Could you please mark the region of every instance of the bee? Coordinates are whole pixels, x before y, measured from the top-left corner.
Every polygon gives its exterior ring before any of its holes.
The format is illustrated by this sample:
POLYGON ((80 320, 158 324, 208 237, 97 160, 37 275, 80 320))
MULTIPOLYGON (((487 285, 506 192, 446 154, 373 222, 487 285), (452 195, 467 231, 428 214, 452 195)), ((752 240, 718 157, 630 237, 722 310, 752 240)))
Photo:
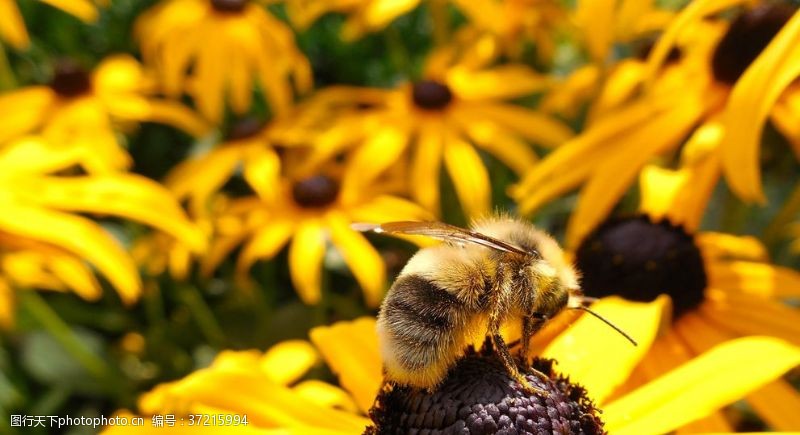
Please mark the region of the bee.
MULTIPOLYGON (((387 379, 398 384, 434 390, 469 345, 484 337, 492 341, 508 373, 526 389, 537 392, 520 373, 508 347, 500 333, 501 326, 506 322, 521 322, 521 353, 523 361, 528 361, 530 339, 546 322, 566 308, 589 310, 584 306, 576 270, 564 260, 562 250, 554 239, 528 222, 501 216, 476 222, 469 230, 439 222, 395 222, 380 224, 352 224, 355 230, 402 235, 419 235, 441 240, 446 243, 419 250, 408 262, 391 287, 380 308, 377 323, 378 336, 387 379)), ((625 333, 601 318, 607 323, 635 344, 625 333)))

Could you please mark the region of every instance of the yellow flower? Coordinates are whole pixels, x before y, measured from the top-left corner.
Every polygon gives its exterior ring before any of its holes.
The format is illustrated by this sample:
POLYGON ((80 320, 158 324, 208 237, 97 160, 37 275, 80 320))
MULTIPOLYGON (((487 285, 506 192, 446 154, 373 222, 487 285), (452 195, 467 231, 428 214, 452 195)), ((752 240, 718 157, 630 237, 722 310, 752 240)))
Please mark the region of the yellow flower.
POLYGON ((65 61, 57 64, 52 82, 47 86, 32 86, 0 95, 0 110, 7 114, 0 122, 0 144, 29 133, 42 134, 50 141, 74 152, 82 165, 89 172, 105 172, 122 169, 130 165, 130 158, 118 142, 116 126, 142 121, 165 122, 198 136, 208 132, 208 127, 187 108, 175 102, 161 100, 150 97, 155 91, 151 80, 145 75, 137 61, 128 55, 120 55, 107 58, 89 75, 73 62, 65 61))
MULTIPOLYGON (((357 408, 348 394, 334 385, 316 380, 299 381, 307 371, 319 361, 318 353, 308 341, 291 340, 277 344, 265 352, 255 351, 222 351, 209 367, 198 370, 180 380, 162 384, 140 397, 138 404, 139 412, 145 416, 173 414, 179 419, 172 430, 180 430, 188 434, 202 433, 271 434, 285 433, 306 434, 360 434, 369 422, 367 418, 356 414, 357 408), (190 425, 191 415, 229 415, 232 422, 238 416, 240 423, 246 415, 246 425, 215 425, 204 428, 202 424, 190 425)), ((109 427, 101 433, 108 435, 121 435, 131 433, 146 433, 148 427, 155 431, 163 430, 146 423, 146 428, 109 427)), ((131 416, 127 411, 121 415, 131 416)))
MULTIPOLYGON (((335 386, 317 381, 306 381, 286 387, 300 378, 312 361, 313 349, 299 350, 310 345, 301 341, 284 342, 265 352, 223 352, 209 368, 200 370, 181 380, 161 385, 140 398, 139 407, 143 415, 162 415, 171 413, 184 418, 191 413, 247 415, 251 423, 246 429, 254 433, 325 434, 360 434, 369 422, 364 416, 372 406, 383 380, 374 318, 362 318, 351 322, 339 322, 331 326, 315 328, 311 333, 312 340, 349 395, 335 386), (310 382, 315 388, 306 387, 310 382)), ((612 434, 654 434, 670 432, 708 414, 766 383, 800 363, 800 349, 777 339, 765 337, 752 337, 732 341, 714 348, 669 372, 664 376, 614 400, 599 399, 603 412, 600 418, 612 434)), ((629 367, 616 365, 620 355, 592 346, 594 353, 582 360, 582 372, 593 371, 628 374, 629 367)), ((590 343, 605 333, 597 330, 596 319, 588 319, 590 328, 576 325, 582 331, 578 344, 590 343)), ((657 325, 659 310, 640 304, 631 311, 638 311, 637 320, 655 320, 657 325)), ((121 435, 132 433, 130 428, 114 427, 105 429, 103 435, 121 435)), ((597 377, 594 386, 606 390, 617 378, 597 377)), ((244 428, 215 428, 216 433, 247 433, 244 428)), ((203 433, 201 428, 183 428, 187 434, 203 433)), ((548 357, 556 357, 559 362, 570 355, 549 353, 548 357)), ((455 414, 442 417, 442 424, 457 419, 455 414)), ((558 367, 575 382, 575 376, 558 367)), ((591 397, 593 391, 590 386, 587 390, 591 397)))
POLYGON ((662 29, 672 21, 674 13, 668 10, 658 8, 654 1, 628 0, 582 0, 577 3, 575 14, 576 24, 581 31, 586 48, 593 60, 602 63, 606 61, 614 43, 627 43, 646 35, 662 29))
POLYGON ((169 96, 178 97, 185 91, 193 97, 200 112, 218 124, 225 110, 226 96, 229 92, 231 109, 239 115, 250 109, 255 83, 259 84, 265 91, 273 113, 283 114, 293 102, 292 80, 301 92, 309 89, 312 84, 310 65, 295 45, 293 33, 286 25, 263 9, 258 3, 245 0, 165 0, 138 18, 135 30, 145 62, 155 68, 161 76, 163 89, 169 96))
MULTIPOLYGON (((719 165, 707 166, 709 158, 718 160, 719 156, 712 153, 696 160, 688 160, 679 170, 667 170, 652 166, 646 167, 641 176, 641 217, 610 219, 582 241, 574 255, 577 267, 582 273, 582 288, 588 296, 600 297, 618 295, 630 300, 646 302, 655 300, 659 295, 670 295, 673 315, 663 319, 666 323, 648 351, 633 361, 635 368, 632 375, 616 393, 591 387, 597 374, 587 373, 585 378, 579 378, 591 391, 611 395, 628 391, 720 344, 740 336, 767 335, 784 339, 800 346, 800 311, 783 303, 783 299, 800 296, 800 272, 768 263, 765 247, 753 238, 713 232, 696 232, 706 201, 716 175, 708 176, 703 172, 710 168, 719 172, 719 165)), ((797 429, 800 420, 774 411, 784 404, 800 404, 800 395, 786 381, 776 380, 759 389, 749 391, 746 400, 766 422, 777 430, 797 429)), ((604 300, 603 309, 609 319, 631 319, 620 299, 604 300)), ((730 423, 720 414, 708 417, 695 428, 709 431, 730 431, 730 423)), ((581 334, 577 327, 557 338, 559 349, 567 352, 574 334, 581 334)), ((572 348, 580 357, 582 350, 572 348)))
MULTIPOLYGON (((557 370, 569 376, 571 381, 584 384, 589 394, 603 409, 602 419, 611 433, 639 434, 648 433, 667 433, 739 399, 743 395, 778 377, 800 363, 800 349, 782 341, 766 337, 745 338, 726 343, 676 368, 660 379, 652 381, 629 393, 608 401, 595 391, 612 391, 618 382, 629 374, 632 366, 623 363, 645 352, 649 342, 645 336, 653 338, 659 325, 660 303, 648 304, 616 303, 612 301, 595 307, 606 317, 625 320, 624 328, 641 338, 640 346, 646 349, 635 348, 621 338, 598 327, 597 320, 588 316, 580 319, 572 329, 572 335, 555 342, 545 350, 543 357, 556 359, 557 370), (763 350, 751 366, 759 369, 744 373, 740 368, 763 350), (618 317, 625 313, 632 317, 618 317)), ((374 319, 364 318, 351 322, 340 322, 332 326, 315 328, 311 333, 312 340, 339 379, 341 385, 353 395, 363 412, 370 408, 383 380, 374 319)))
POLYGON ((298 178, 284 177, 265 180, 272 187, 267 195, 262 195, 232 199, 217 218, 216 234, 209 253, 201 268, 207 275, 237 246, 245 242, 237 261, 237 271, 242 277, 256 261, 273 258, 285 244, 289 244, 289 267, 292 280, 302 300, 310 305, 320 300, 321 273, 328 240, 336 247, 364 291, 367 304, 376 307, 383 294, 385 283, 385 266, 379 254, 361 234, 351 229, 350 224, 354 222, 382 222, 394 220, 419 220, 431 217, 424 210, 409 201, 387 194, 379 183, 368 186, 343 185, 337 173, 327 168, 313 175, 302 175, 298 178))
MULTIPOLYGON (((40 138, 28 137, 13 143, 0 150, 0 173, 3 181, 0 196, 4 212, 0 218, 0 244, 3 254, 2 267, 5 272, 4 283, 16 286, 63 290, 67 287, 88 300, 100 298, 100 288, 84 262, 88 262, 109 280, 126 304, 135 301, 142 290, 137 268, 127 252, 98 223, 74 213, 87 213, 118 217, 144 223, 181 240, 194 251, 204 250, 205 239, 191 224, 172 195, 158 184, 140 176, 117 173, 113 174, 81 176, 59 176, 50 174, 68 169, 77 164, 82 156, 55 146, 40 138)), ((9 306, 7 298, 1 305, 9 306)))
POLYGON ((437 211, 439 207, 440 169, 443 161, 463 208, 469 216, 479 216, 490 211, 491 199, 489 174, 476 147, 490 153, 519 174, 529 170, 538 158, 526 140, 554 147, 571 136, 571 130, 559 122, 532 110, 502 101, 537 92, 547 87, 550 81, 523 66, 511 64, 483 70, 475 70, 463 65, 447 66, 454 61, 450 52, 442 50, 430 58, 423 79, 412 83, 403 83, 391 90, 333 87, 320 92, 301 112, 297 127, 285 129, 277 138, 286 143, 301 143, 308 140, 308 130, 321 132, 313 139, 314 151, 310 158, 312 162, 324 160, 348 148, 356 147, 352 153, 352 170, 345 175, 342 186, 349 191, 352 185, 366 185, 393 165, 410 158, 407 175, 411 197, 431 211, 437 211), (300 134, 301 140, 294 139, 293 134, 300 134))
MULTIPOLYGON (((0 0, 0 38, 1 38, 17 49, 26 49, 30 43, 29 37, 22 17, 15 3, 15 0, 0 0)), ((42 0, 42 2, 51 5, 75 16, 88 23, 96 21, 98 17, 97 3, 106 3, 106 1, 96 0, 42 0)))
MULTIPOLYGON (((780 2, 770 2, 742 11, 731 24, 719 18, 696 20, 734 2, 694 2, 678 15, 653 48, 649 62, 661 62, 673 53, 672 60, 659 69, 633 61, 618 69, 619 75, 609 81, 598 102, 589 126, 579 135, 548 156, 513 189, 512 194, 519 202, 521 213, 528 213, 562 193, 582 185, 576 209, 570 218, 567 234, 567 246, 573 246, 602 220, 634 181, 641 168, 653 157, 675 149, 694 130, 691 140, 701 140, 718 155, 729 185, 744 199, 757 199, 752 188, 759 185, 752 176, 752 168, 757 167, 756 138, 748 142, 747 149, 737 137, 744 138, 742 119, 735 122, 731 111, 737 102, 740 85, 751 83, 752 70, 762 71, 763 60, 771 57, 775 46, 785 47, 785 36, 772 38, 783 28, 782 36, 795 29, 794 8, 780 2), (715 9, 706 3, 714 3, 715 9)), ((775 82, 769 79, 759 79, 762 85, 775 82)), ((759 117, 752 115, 746 122, 753 122, 759 117)), ((745 136, 753 139, 755 128, 745 136)))

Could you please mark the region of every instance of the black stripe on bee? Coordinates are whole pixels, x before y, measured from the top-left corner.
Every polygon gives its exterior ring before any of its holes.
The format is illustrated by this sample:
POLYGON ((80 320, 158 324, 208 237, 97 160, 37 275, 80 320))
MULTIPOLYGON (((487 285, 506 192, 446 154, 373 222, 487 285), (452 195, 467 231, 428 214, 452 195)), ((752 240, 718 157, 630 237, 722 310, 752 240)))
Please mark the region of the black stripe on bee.
POLYGON ((453 326, 455 310, 460 302, 456 297, 446 290, 437 286, 430 281, 417 275, 408 275, 401 277, 395 282, 391 297, 387 299, 383 313, 392 323, 405 321, 432 331, 444 331, 453 326))

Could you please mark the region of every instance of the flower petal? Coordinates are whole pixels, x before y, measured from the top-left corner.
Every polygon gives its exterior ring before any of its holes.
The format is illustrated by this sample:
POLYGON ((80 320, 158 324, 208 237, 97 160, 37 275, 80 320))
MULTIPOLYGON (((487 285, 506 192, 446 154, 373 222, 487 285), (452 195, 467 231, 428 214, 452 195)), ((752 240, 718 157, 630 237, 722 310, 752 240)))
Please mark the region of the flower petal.
POLYGON ((15 299, 15 294, 6 279, 0 279, 0 328, 7 329, 14 325, 16 308, 15 299))
POLYGON ((349 228, 351 223, 345 216, 340 213, 332 211, 325 216, 331 231, 332 242, 341 252, 346 263, 363 289, 367 305, 371 307, 378 307, 383 296, 386 280, 385 265, 380 255, 361 234, 349 228))
POLYGON ((704 316, 719 325, 744 335, 763 334, 781 338, 800 345, 800 311, 779 302, 765 298, 735 291, 722 291, 710 288, 707 292, 707 303, 702 304, 700 308, 704 316))
POLYGON ((288 340, 276 344, 269 348, 264 354, 259 364, 260 368, 267 378, 279 385, 289 385, 295 382, 303 376, 318 360, 318 355, 314 347, 308 341, 302 340, 288 340))
POLYGON ((44 174, 66 169, 80 162, 80 151, 73 147, 67 147, 59 146, 39 136, 27 136, 6 145, 0 152, 0 165, 6 174, 13 172, 44 174))
POLYGON ((583 237, 602 221, 630 185, 643 165, 653 156, 679 145, 681 140, 706 109, 704 102, 697 98, 686 98, 681 105, 615 138, 617 142, 618 152, 604 159, 598 166, 582 190, 575 210, 570 217, 566 239, 566 246, 576 246, 583 237))
POLYGON ((45 177, 35 180, 26 181, 25 187, 32 202, 63 210, 108 214, 135 220, 157 228, 171 235, 184 243, 196 252, 202 252, 206 246, 205 236, 188 219, 173 196, 159 184, 138 175, 117 174, 113 175, 63 178, 65 177, 45 177))
MULTIPOLYGON (((45 86, 33 86, 0 95, 0 112, 6 114, 0 121, 0 144, 30 132, 40 126, 43 120, 56 103, 55 91, 45 86)), ((5 1, 11 2, 14 0, 0 0, 0 9, 5 1)), ((12 5, 15 9, 17 5, 12 5)), ((2 9, 0 15, 2 17, 2 9)))
POLYGON ((792 269, 780 266, 757 262, 739 261, 716 261, 705 264, 708 273, 711 287, 733 290, 771 298, 790 297, 800 297, 800 273, 792 269))
POLYGON ((350 208, 348 212, 354 222, 360 222, 379 223, 406 220, 432 220, 432 215, 421 207, 405 199, 389 195, 381 195, 371 199, 369 202, 355 206, 350 208))
POLYGON ((574 136, 572 130, 554 117, 525 108, 508 104, 481 103, 468 106, 471 110, 480 117, 498 124, 536 143, 550 147, 560 146, 574 136))
POLYGON ((466 100, 512 99, 542 91, 550 85, 550 79, 523 65, 504 65, 495 68, 477 71, 470 71, 463 68, 452 68, 448 71, 447 84, 459 98, 466 100))
POLYGON ((444 162, 455 188, 456 193, 467 215, 472 218, 484 215, 490 211, 491 196, 489 176, 481 158, 472 146, 457 136, 456 132, 450 132, 445 137, 444 162))
POLYGON ((745 3, 748 0, 698 0, 690 3, 676 16, 656 41, 647 60, 647 72, 648 80, 653 80, 681 34, 688 26, 702 19, 702 17, 718 12, 736 5, 745 3))
POLYGON ((764 386, 747 396, 747 403, 752 406, 760 418, 764 419, 771 429, 778 431, 796 431, 800 426, 800 413, 795 411, 800 408, 800 393, 789 383, 783 380, 778 380, 764 386))
POLYGON ((136 266, 124 249, 96 224, 84 218, 58 212, 25 207, 10 203, 3 203, 4 212, 0 214, 0 229, 10 233, 55 245, 75 254, 95 265, 112 283, 125 303, 130 303, 137 299, 141 291, 141 283, 136 266))
POLYGON ((300 383, 292 389, 308 400, 323 406, 340 409, 354 413, 358 413, 358 408, 353 399, 347 392, 336 386, 317 380, 308 380, 300 383))
POLYGON ((47 3, 68 13, 75 16, 88 23, 96 21, 98 17, 97 5, 88 0, 40 0, 44 3, 47 3))
POLYGON ((613 0, 580 0, 575 13, 575 20, 582 30, 587 48, 593 59, 599 63, 603 63, 614 40, 614 23, 615 25, 614 15, 617 1, 613 0))
POLYGON ((545 349, 542 356, 546 358, 552 358, 558 360, 558 370, 569 375, 571 380, 583 385, 592 399, 601 402, 618 386, 623 383, 633 369, 647 352, 650 346, 655 339, 662 321, 662 316, 669 304, 669 299, 663 296, 650 303, 642 303, 630 302, 617 297, 604 298, 593 305, 592 309, 629 334, 638 342, 638 346, 634 346, 610 328, 604 326, 593 316, 584 315, 545 349))
POLYGON ((228 370, 212 368, 198 370, 180 380, 160 385, 142 396, 139 401, 139 407, 143 414, 164 414, 171 413, 182 414, 201 413, 202 409, 214 408, 220 410, 248 416, 248 425, 259 427, 294 428, 315 427, 356 432, 364 428, 369 421, 365 418, 341 411, 328 408, 306 400, 296 392, 286 387, 272 383, 259 372, 251 370, 228 370))
POLYGON ((703 231, 695 235, 695 240, 703 254, 706 264, 714 264, 711 260, 720 258, 756 261, 764 261, 768 260, 768 254, 765 246, 757 238, 750 236, 741 236, 723 233, 703 231))
POLYGON ((800 48, 796 42, 800 36, 800 13, 795 13, 757 58, 745 71, 732 90, 722 119, 725 124, 726 132, 722 149, 722 159, 725 176, 732 191, 745 200, 762 202, 766 201, 761 185, 759 152, 762 129, 769 112, 783 91, 800 73, 800 48))
POLYGON ((397 161, 405 150, 409 140, 407 131, 396 126, 385 126, 377 131, 362 145, 356 150, 348 163, 347 171, 342 182, 342 195, 349 195, 345 202, 358 197, 357 193, 365 186, 369 185, 388 168, 397 161))
POLYGON ((518 136, 503 129, 495 123, 485 121, 476 116, 459 116, 459 122, 468 137, 484 150, 497 158, 519 175, 526 173, 535 165, 538 159, 533 147, 521 140, 518 136))
POLYGON ((331 326, 317 327, 311 330, 310 335, 312 341, 319 350, 330 367, 339 377, 341 385, 351 393, 362 411, 366 412, 371 408, 382 383, 382 364, 378 348, 378 343, 375 318, 364 317, 350 322, 338 322, 331 326))
POLYGON ((721 407, 738 400, 748 393, 773 380, 800 363, 800 349, 780 340, 769 337, 748 337, 727 342, 717 347, 631 393, 605 406, 604 411, 605 428, 611 433, 620 434, 665 433, 711 413, 721 407))
POLYGON ((4 17, 0 21, 0 36, 11 45, 18 50, 28 48, 30 41, 23 18, 14 0, 0 0, 0 17, 4 17))
POLYGON ((444 145, 444 138, 442 132, 445 126, 438 123, 423 123, 420 128, 418 141, 415 147, 409 175, 411 194, 416 201, 428 210, 438 215, 440 198, 439 194, 441 162, 444 145))
POLYGON ((245 273, 258 259, 271 259, 287 242, 295 229, 295 223, 289 220, 283 219, 277 219, 269 221, 258 230, 244 248, 239 256, 237 264, 237 273, 245 273))
MULTIPOLYGON (((655 119, 661 118, 671 107, 681 105, 681 101, 674 98, 665 98, 636 104, 604 117, 602 122, 598 122, 579 135, 562 145, 534 167, 519 184, 513 187, 511 193, 520 204, 520 213, 529 214, 548 200, 568 189, 573 188, 590 175, 600 161, 608 155, 617 155, 624 154, 620 151, 619 138, 630 136, 632 131, 643 129, 655 119), (547 195, 539 193, 543 189, 548 189, 547 185, 559 185, 558 189, 547 195)), ((630 145, 630 141, 626 140, 626 144, 630 145)), ((660 135, 662 132, 652 132, 660 135)))
POLYGON ((318 303, 321 295, 321 278, 323 257, 326 249, 325 236, 322 228, 318 222, 311 220, 299 223, 289 249, 289 264, 292 281, 301 299, 308 304, 318 303))
POLYGON ((244 176, 248 183, 258 195, 268 203, 273 203, 278 193, 280 182, 280 167, 281 163, 277 153, 273 149, 263 146, 259 146, 247 153, 244 159, 244 176))

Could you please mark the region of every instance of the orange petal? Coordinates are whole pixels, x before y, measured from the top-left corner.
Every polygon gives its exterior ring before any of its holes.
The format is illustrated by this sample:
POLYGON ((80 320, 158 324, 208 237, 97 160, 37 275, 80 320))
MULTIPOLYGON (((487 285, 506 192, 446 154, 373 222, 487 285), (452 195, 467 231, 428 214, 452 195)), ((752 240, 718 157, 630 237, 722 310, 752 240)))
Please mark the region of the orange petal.
POLYGON ((321 278, 323 257, 326 249, 325 237, 320 223, 312 220, 299 223, 289 249, 289 262, 291 278, 301 299, 308 304, 314 304, 320 301, 321 294, 321 278))
POLYGON ((667 298, 661 297, 650 303, 642 303, 630 302, 617 297, 608 297, 592 305, 592 309, 628 333, 638 342, 638 346, 634 346, 613 330, 605 326, 592 316, 584 315, 545 349, 542 356, 555 359, 558 363, 558 370, 569 375, 571 380, 585 386, 591 399, 601 402, 618 386, 622 384, 645 354, 656 337, 662 321, 662 315, 669 304, 667 298))
POLYGON ((365 317, 349 322, 338 322, 328 327, 318 327, 311 330, 310 335, 312 341, 317 347, 330 367, 339 377, 341 385, 351 393, 362 411, 366 413, 371 407, 382 384, 382 364, 378 348, 378 343, 375 318, 365 317))
POLYGON ((604 407, 604 418, 608 432, 619 434, 666 433, 694 420, 710 414, 716 410, 739 399, 773 380, 800 363, 800 349, 785 342, 769 337, 748 337, 727 342, 694 359, 650 383, 604 407), (743 370, 743 367, 758 368, 757 370, 743 370))

